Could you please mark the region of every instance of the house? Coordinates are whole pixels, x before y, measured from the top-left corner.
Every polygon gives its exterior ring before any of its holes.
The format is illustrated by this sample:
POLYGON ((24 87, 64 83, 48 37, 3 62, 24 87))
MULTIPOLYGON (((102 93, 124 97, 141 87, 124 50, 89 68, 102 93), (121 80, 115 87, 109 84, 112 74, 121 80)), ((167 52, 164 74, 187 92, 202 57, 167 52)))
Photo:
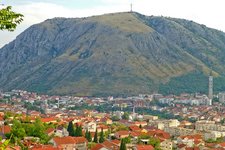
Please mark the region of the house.
POLYGON ((112 120, 108 118, 102 118, 100 121, 107 124, 108 126, 108 124, 112 124, 112 120))
POLYGON ((104 133, 109 131, 109 127, 105 125, 98 125, 97 130, 98 133, 102 131, 102 129, 104 133))
POLYGON ((150 145, 136 145, 134 148, 134 150, 154 150, 154 147, 150 145))
POLYGON ((51 145, 37 145, 31 148, 28 149, 32 150, 64 150, 60 147, 55 147, 51 145))
POLYGON ((98 144, 100 143, 96 144, 93 148, 90 149, 93 150, 111 150, 107 148, 102 144, 98 144))
POLYGON ((225 148, 225 142, 221 142, 223 143, 219 143, 214 146, 217 148, 225 148))
POLYGON ((4 125, 4 119, 1 115, 0 117, 0 124, 1 126, 4 125))
POLYGON ((82 137, 74 137, 74 139, 76 142, 76 149, 79 150, 86 150, 88 147, 88 142, 86 138, 82 137))
POLYGON ((63 150, 74 150, 72 149, 81 150, 87 150, 88 145, 87 147, 88 141, 83 137, 74 137, 69 136, 65 137, 54 137, 52 141, 52 142, 55 147, 58 146, 62 147, 63 150))
POLYGON ((83 128, 84 129, 87 131, 94 132, 96 132, 96 128, 97 126, 95 121, 88 121, 84 123, 83 128))
POLYGON ((57 123, 57 120, 54 118, 41 118, 41 121, 44 123, 57 123))
POLYGON ((141 131, 141 130, 138 126, 134 125, 131 125, 130 127, 129 125, 129 129, 132 131, 141 131))
POLYGON ((66 128, 62 127, 57 127, 54 131, 55 136, 62 137, 69 136, 69 133, 66 128))
POLYGON ((177 138, 177 139, 178 144, 184 144, 188 146, 189 147, 204 145, 204 142, 201 135, 197 134, 193 135, 183 136, 181 136, 177 138))
POLYGON ((96 144, 95 147, 91 148, 91 150, 119 150, 120 146, 120 141, 118 140, 113 140, 111 141, 108 140, 104 141, 104 142, 100 144, 96 144))
POLYGON ((153 131, 149 131, 147 134, 147 135, 155 137, 161 139, 170 139, 170 134, 162 130, 151 130, 153 131))
POLYGON ((10 133, 11 129, 12 128, 8 125, 4 125, 0 127, 0 132, 4 133, 2 134, 10 133))
POLYGON ((136 121, 133 123, 137 126, 139 126, 143 127, 148 125, 146 121, 136 121))
POLYGON ((105 146, 103 147, 105 147, 112 150, 119 150, 120 144, 120 140, 119 143, 117 143, 113 141, 105 140, 107 141, 105 141, 101 144, 105 146))
POLYGON ((115 137, 118 139, 129 137, 130 133, 129 131, 119 131, 115 133, 115 137))
POLYGON ((167 140, 161 140, 160 144, 160 148, 163 150, 172 150, 173 148, 173 142, 171 140, 165 139, 167 140))
POLYGON ((49 136, 53 135, 55 132, 54 133, 55 129, 54 128, 50 128, 46 130, 46 132, 48 135, 49 136))

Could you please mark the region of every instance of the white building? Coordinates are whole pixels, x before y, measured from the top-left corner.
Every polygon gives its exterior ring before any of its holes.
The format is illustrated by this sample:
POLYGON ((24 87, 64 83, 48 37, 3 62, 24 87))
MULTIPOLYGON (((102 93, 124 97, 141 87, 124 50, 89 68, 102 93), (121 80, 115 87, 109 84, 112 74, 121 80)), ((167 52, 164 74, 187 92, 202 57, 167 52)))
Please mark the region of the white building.
POLYGON ((221 92, 220 94, 219 92, 219 102, 221 103, 225 103, 225 92, 221 92))

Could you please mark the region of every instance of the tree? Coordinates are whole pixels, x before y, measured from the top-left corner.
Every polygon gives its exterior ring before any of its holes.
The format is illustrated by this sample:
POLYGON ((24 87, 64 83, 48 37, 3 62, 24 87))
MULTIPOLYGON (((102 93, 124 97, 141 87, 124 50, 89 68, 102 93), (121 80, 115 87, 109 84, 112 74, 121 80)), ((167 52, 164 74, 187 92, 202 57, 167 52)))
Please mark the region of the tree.
POLYGON ((119 121, 121 119, 117 116, 112 116, 111 120, 112 118, 112 121, 119 121))
POLYGON ((121 141, 120 148, 120 150, 126 150, 126 144, 123 138, 121 141))
POLYGON ((94 136, 93 142, 98 143, 98 135, 97 128, 94 136))
POLYGON ((103 143, 105 139, 104 140, 104 136, 103 129, 101 129, 100 138, 99 139, 99 143, 103 143))
POLYGON ((82 127, 77 125, 76 128, 74 136, 79 137, 79 136, 83 136, 82 129, 82 127))
POLYGON ((85 138, 88 139, 88 133, 89 133, 87 129, 85 133, 85 138))
POLYGON ((47 144, 49 142, 50 138, 45 132, 46 130, 45 124, 43 124, 43 123, 40 119, 36 119, 34 123, 34 130, 33 135, 34 137, 38 137, 40 138, 40 142, 44 144, 47 144))
POLYGON ((129 136, 123 139, 126 144, 131 143, 131 137, 129 136))
POLYGON ((8 146, 10 142, 10 139, 6 140, 0 145, 0 150, 5 150, 8 146))
POLYGON ((129 118, 129 113, 127 112, 125 112, 122 117, 122 119, 128 120, 129 118))
POLYGON ((14 119, 12 128, 11 132, 13 136, 13 138, 17 138, 22 139, 26 136, 26 133, 23 127, 22 126, 21 122, 17 120, 15 120, 14 119))
POLYGON ((88 142, 91 142, 92 140, 91 132, 89 130, 88 135, 88 139, 87 137, 88 142))
POLYGON ((88 141, 89 142, 93 141, 92 140, 91 134, 90 131, 86 130, 85 135, 85 137, 88 141))
POLYGON ((160 146, 160 140, 156 138, 152 137, 150 137, 149 140, 148 144, 152 145, 155 149, 158 149, 160 146))
POLYGON ((16 29, 17 25, 21 23, 23 20, 23 15, 15 12, 14 13, 11 9, 13 8, 10 6, 5 7, 7 8, 0 9, 0 30, 4 30, 13 31, 16 29))
POLYGON ((75 132, 73 123, 72 122, 71 120, 68 125, 67 130, 69 132, 69 136, 74 136, 75 132))

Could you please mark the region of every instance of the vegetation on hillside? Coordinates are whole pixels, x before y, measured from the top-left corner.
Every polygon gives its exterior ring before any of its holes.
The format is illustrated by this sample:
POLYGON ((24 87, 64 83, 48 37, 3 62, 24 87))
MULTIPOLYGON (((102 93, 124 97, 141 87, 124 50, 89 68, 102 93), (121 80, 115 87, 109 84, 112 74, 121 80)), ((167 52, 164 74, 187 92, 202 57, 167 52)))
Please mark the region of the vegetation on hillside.
POLYGON ((64 95, 67 94, 81 96, 109 96, 107 95, 120 96, 137 95, 141 93, 148 94, 155 92, 169 93, 178 94, 184 92, 207 92, 208 74, 212 71, 215 78, 215 91, 225 91, 225 63, 224 59, 225 55, 225 35, 224 33, 187 20, 162 17, 146 16, 136 13, 115 13, 94 17, 70 19, 62 18, 49 19, 42 23, 30 27, 15 40, 1 49, 0 58, 0 85, 4 90, 17 89, 23 89, 43 93, 64 95), (133 31, 132 27, 139 27, 133 31))

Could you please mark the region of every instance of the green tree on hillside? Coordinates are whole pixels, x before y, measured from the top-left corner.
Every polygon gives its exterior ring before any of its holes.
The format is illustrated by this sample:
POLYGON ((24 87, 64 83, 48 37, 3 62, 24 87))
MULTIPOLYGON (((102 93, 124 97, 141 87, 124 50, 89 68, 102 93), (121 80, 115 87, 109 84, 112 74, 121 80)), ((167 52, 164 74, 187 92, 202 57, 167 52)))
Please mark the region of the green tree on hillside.
POLYGON ((11 10, 13 8, 10 6, 5 7, 7 8, 0 9, 0 30, 4 30, 13 31, 16 29, 17 25, 21 23, 23 20, 23 15, 15 12, 11 10))
POLYGON ((85 137, 88 141, 89 142, 93 141, 92 140, 91 134, 90 131, 86 130, 85 135, 85 137))
POLYGON ((156 149, 160 149, 160 140, 156 138, 152 137, 150 137, 149 140, 148 144, 151 145, 156 149))
POLYGON ((88 139, 87 137, 88 142, 91 142, 92 140, 91 132, 89 130, 88 135, 88 139))
POLYGON ((82 127, 77 125, 76 127, 74 136, 79 137, 79 136, 83 136, 82 129, 82 127))
POLYGON ((128 120, 129 118, 129 113, 128 112, 124 112, 123 117, 122 115, 122 119, 128 120))
POLYGON ((98 135, 97 128, 94 136, 93 142, 98 143, 98 135))
POLYGON ((69 136, 74 136, 75 132, 73 123, 72 122, 71 120, 68 125, 67 130, 69 132, 69 136))
POLYGON ((126 150, 126 144, 123 138, 121 141, 120 148, 120 150, 126 150))
POLYGON ((99 140, 99 143, 103 143, 105 141, 104 137, 104 133, 102 128, 101 131, 99 140))
POLYGON ((36 119, 34 123, 34 128, 33 135, 31 136, 38 137, 40 138, 40 142, 44 144, 47 144, 49 142, 50 138, 45 132, 46 130, 45 124, 39 119, 36 119))

